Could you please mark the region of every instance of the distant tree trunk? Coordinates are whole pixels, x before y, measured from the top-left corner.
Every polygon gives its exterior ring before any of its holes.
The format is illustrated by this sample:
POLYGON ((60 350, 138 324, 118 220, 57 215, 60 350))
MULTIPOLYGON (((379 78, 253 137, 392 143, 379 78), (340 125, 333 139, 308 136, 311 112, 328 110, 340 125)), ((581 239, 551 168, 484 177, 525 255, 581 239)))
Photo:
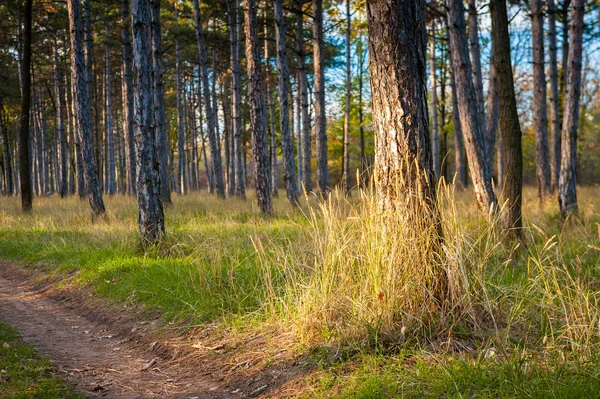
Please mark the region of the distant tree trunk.
POLYGON ((263 18, 264 22, 264 65, 265 77, 263 82, 264 84, 264 95, 266 100, 267 112, 265 120, 267 128, 267 136, 270 141, 269 151, 270 165, 269 171, 271 180, 271 192, 274 197, 278 197, 278 172, 277 149, 277 145, 275 123, 275 112, 271 89, 271 73, 269 61, 269 39, 267 19, 268 0, 265 0, 265 5, 263 18))
POLYGON ((572 14, 570 31, 570 44, 569 48, 565 96, 565 105, 561 137, 561 162, 559 180, 559 202, 561 214, 565 216, 578 210, 576 186, 576 171, 577 143, 582 66, 582 41, 584 25, 585 0, 572 0, 572 14))
POLYGON ((6 195, 13 195, 14 189, 13 171, 12 160, 13 159, 6 118, 6 112, 2 103, 2 99, 0 96, 0 132, 2 136, 2 148, 4 156, 3 159, 3 163, 5 187, 5 191, 6 195))
POLYGON ((464 6, 462 0, 447 0, 448 11, 449 35, 451 50, 452 66, 455 73, 455 79, 461 126, 463 132, 466 139, 465 144, 470 173, 477 201, 481 209, 486 213, 497 210, 497 200, 493 190, 490 172, 485 157, 485 134, 480 112, 481 108, 477 100, 477 95, 472 79, 473 75, 469 58, 468 45, 464 15, 464 6))
POLYGON ((163 203, 171 203, 171 192, 169 178, 169 146, 166 122, 164 93, 165 91, 163 80, 162 45, 160 15, 160 0, 150 0, 149 4, 151 8, 151 34, 152 46, 153 78, 154 98, 153 102, 154 110, 153 114, 156 120, 156 144, 157 160, 159 169, 160 189, 160 198, 163 203))
POLYGON ((521 133, 516 104, 510 49, 510 38, 508 28, 508 20, 505 0, 491 0, 492 37, 494 60, 494 64, 496 68, 498 85, 500 131, 502 138, 501 148, 503 163, 502 202, 508 204, 503 215, 505 229, 519 238, 522 234, 521 229, 522 225, 521 216, 522 192, 522 158, 521 133))
POLYGON ((365 52, 363 48, 363 41, 361 35, 357 48, 359 60, 359 87, 358 114, 359 120, 360 142, 360 178, 362 187, 366 187, 368 183, 367 178, 367 160, 365 154, 365 137, 364 126, 363 103, 363 93, 364 69, 363 65, 365 56, 365 52))
POLYGON ((549 159, 548 158, 547 107, 546 102, 547 100, 546 89, 544 49, 544 20, 542 8, 543 5, 542 0, 531 0, 532 32, 533 68, 534 113, 534 125, 536 148, 536 174, 538 185, 538 197, 542 202, 546 194, 550 192, 551 185, 549 159))
POLYGON ((450 69, 451 85, 453 121, 454 134, 455 156, 455 167, 456 179, 462 189, 468 186, 467 174, 467 166, 465 156, 463 136, 460 117, 454 69, 451 67, 450 69))
POLYGON ((468 30, 472 64, 473 74, 473 81, 478 109, 477 109, 481 126, 485 126, 485 115, 483 89, 483 83, 481 63, 481 54, 479 38, 478 16, 476 0, 468 0, 468 30))
POLYGON ((561 137, 559 117, 559 98, 557 56, 556 31, 556 16, 557 10, 554 0, 548 0, 547 6, 548 22, 549 67, 550 75, 550 122, 551 164, 551 188, 552 192, 558 188, 558 184, 560 167, 561 137))
POLYGON ((86 85, 89 81, 84 58, 82 42, 83 36, 81 24, 80 0, 68 0, 68 4, 71 50, 71 70, 73 90, 74 110, 74 115, 81 147, 81 153, 84 172, 85 185, 90 205, 95 216, 105 213, 105 209, 99 185, 93 151, 92 102, 90 96, 91 92, 86 85))
POLYGON ((289 97, 288 93, 289 77, 289 72, 285 40, 286 36, 284 21, 282 0, 274 0, 274 12, 276 27, 277 60, 278 78, 278 88, 280 103, 280 129, 284 168, 284 180, 286 185, 287 197, 292 205, 298 205, 298 193, 294 154, 293 136, 290 133, 289 112, 293 105, 288 103, 289 97))
MULTIPOLYGON (((369 32, 369 50, 375 143, 375 180, 381 213, 393 213, 409 208, 415 213, 414 218, 420 229, 427 228, 424 233, 432 236, 432 245, 428 249, 434 255, 439 249, 438 244, 441 240, 441 228, 436 206, 436 184, 428 125, 426 74, 425 4, 423 0, 372 0, 367 3, 367 16, 369 32), (401 71, 404 73, 390 73, 390 71, 401 71)), ((436 275, 429 288, 438 300, 443 301, 447 283, 443 270, 435 270, 436 275)))
POLYGON ((431 112, 432 116, 432 147, 433 165, 436 176, 438 179, 441 177, 440 172, 441 164, 440 160, 439 137, 438 108, 437 85, 436 67, 435 40, 436 30, 435 23, 435 19, 432 19, 431 26, 431 36, 430 59, 431 86, 432 106, 431 112))
POLYGON ((56 131, 57 135, 56 139, 60 150, 60 173, 59 194, 62 199, 67 195, 68 190, 67 165, 67 150, 65 128, 65 116, 64 91, 61 84, 62 78, 62 72, 59 64, 58 51, 58 47, 55 43, 54 54, 54 87, 56 111, 56 131))
MULTIPOLYGON (((184 123, 184 114, 182 100, 182 87, 181 76, 180 45, 179 40, 177 37, 175 41, 176 77, 176 90, 177 112, 177 145, 178 153, 177 176, 179 191, 180 194, 186 194, 185 158, 184 141, 185 140, 184 123)), ((175 23, 178 24, 178 12, 176 8, 175 13, 175 23)))
POLYGON ((248 93, 250 100, 250 112, 252 131, 252 145, 254 165, 254 176, 256 192, 259 207, 264 214, 272 214, 272 204, 271 191, 268 171, 269 165, 267 138, 266 130, 264 124, 266 118, 264 116, 264 103, 262 97, 262 84, 261 79, 260 56, 258 41, 256 14, 257 13, 255 0, 244 0, 246 48, 246 56, 248 75, 248 93))
POLYGON ((488 96, 486 106, 485 118, 486 144, 486 156, 490 173, 494 170, 494 151, 496 140, 496 136, 498 125, 499 113, 498 90, 498 85, 493 56, 490 59, 490 68, 488 84, 488 96))
MULTIPOLYGON (((107 170, 107 190, 108 194, 112 195, 116 193, 116 172, 115 143, 112 119, 112 109, 111 98, 112 94, 111 87, 111 70, 109 46, 105 44, 106 71, 105 76, 105 93, 106 99, 105 110, 106 114, 105 119, 106 139, 108 155, 107 170)), ((108 43, 109 38, 109 29, 108 22, 106 22, 105 36, 108 43)))
POLYGON ((320 194, 326 194, 329 190, 328 156, 327 151, 327 140, 326 123, 325 100, 324 54, 323 11, 323 0, 312 0, 314 17, 313 32, 314 85, 315 97, 314 107, 315 109, 315 130, 317 158, 317 184, 320 194))
POLYGON ((212 108, 210 89, 208 81, 208 73, 206 49, 202 27, 202 20, 199 8, 198 0, 193 0, 195 20, 196 22, 196 33, 198 45, 202 86, 204 98, 204 104, 207 116, 208 128, 208 136, 211 153, 212 173, 217 194, 221 198, 225 198, 225 188, 222 169, 221 155, 215 132, 216 120, 216 111, 212 108))
POLYGON ((304 189, 308 192, 312 191, 313 185, 312 180, 311 153, 310 124, 308 87, 306 61, 306 56, 304 40, 303 13, 303 0, 296 0, 296 15, 298 55, 299 73, 299 96, 301 97, 302 109, 301 111, 303 144, 302 150, 303 154, 303 178, 302 182, 304 189))
POLYGON ((227 0, 228 12, 230 27, 230 37, 232 80, 232 100, 233 152, 232 156, 234 160, 234 195, 245 199, 245 186, 243 165, 242 152, 242 139, 241 135, 242 119, 241 88, 240 45, 240 21, 239 0, 227 0))
POLYGON ((343 156, 343 187, 348 196, 351 191, 350 180, 350 128, 351 106, 351 27, 350 0, 346 0, 346 83, 346 95, 344 129, 343 156))
POLYGON ((190 91, 191 97, 190 111, 191 117, 191 144, 192 148, 191 155, 191 168, 190 168, 192 187, 190 187, 194 190, 199 190, 198 167, 199 160, 198 153, 198 145, 197 138, 198 122, 196 116, 196 106, 197 102, 196 97, 196 90, 194 82, 194 74, 192 69, 192 74, 190 91))
POLYGON ((303 177, 303 158, 302 147, 303 143, 302 134, 302 100, 300 92, 299 73, 297 71, 296 80, 297 85, 296 96, 296 124, 297 146, 297 170, 298 184, 297 186, 301 192, 303 177))
POLYGON ((161 198, 159 167, 156 147, 158 128, 154 113, 156 109, 153 101, 156 97, 155 82, 152 77, 153 67, 156 63, 151 59, 158 54, 152 39, 160 22, 151 17, 150 4, 149 0, 132 0, 133 56, 134 96, 134 131, 137 175, 136 188, 139 212, 139 227, 143 242, 152 244, 163 239, 165 232, 164 216, 161 198))
POLYGON ((122 121, 125 143, 127 178, 126 186, 128 194, 134 194, 136 181, 134 137, 133 136, 133 86, 132 63, 132 52, 130 36, 130 26, 131 20, 129 16, 129 0, 122 0, 122 27, 121 34, 123 43, 122 48, 122 103, 123 107, 122 116, 122 121))

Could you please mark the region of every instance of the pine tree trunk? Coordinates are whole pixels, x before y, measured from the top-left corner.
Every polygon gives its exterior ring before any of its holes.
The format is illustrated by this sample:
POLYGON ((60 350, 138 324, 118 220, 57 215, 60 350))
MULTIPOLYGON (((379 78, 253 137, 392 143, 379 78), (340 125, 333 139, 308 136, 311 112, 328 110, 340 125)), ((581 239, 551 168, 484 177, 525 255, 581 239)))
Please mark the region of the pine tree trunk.
POLYGON ((548 158, 547 107, 546 103, 547 99, 546 91, 544 44, 544 20, 542 7, 543 5, 542 0, 531 0, 532 32, 533 68, 534 115, 534 125, 536 148, 536 174, 538 185, 538 197, 542 202, 546 194, 550 192, 551 184, 549 159, 548 158))
POLYGON ((303 178, 302 182, 304 189, 308 192, 312 191, 313 185, 312 181, 311 154, 311 142, 310 133, 311 129, 310 124, 308 87, 306 61, 306 54, 304 41, 303 12, 303 0, 296 0, 296 17, 299 72, 299 94, 302 105, 302 110, 301 110, 303 146, 301 150, 303 153, 303 178))
POLYGON ((163 239, 165 232, 164 218, 160 187, 162 183, 160 178, 156 144, 156 136, 160 133, 154 113, 157 108, 154 104, 156 96, 156 82, 153 78, 153 67, 158 63, 151 58, 161 55, 156 51, 155 42, 151 37, 160 31, 160 22, 155 18, 151 17, 149 0, 132 0, 133 63, 134 89, 134 131, 137 174, 136 189, 139 212, 139 227, 143 242, 152 244, 163 239))
POLYGON ((298 205, 298 191, 295 164, 293 138, 290 132, 290 123, 289 119, 290 109, 293 108, 293 103, 289 103, 288 84, 289 86, 289 71, 285 41, 286 35, 284 20, 282 0, 274 0, 274 13, 276 28, 277 64, 278 76, 278 89, 280 104, 280 129, 284 168, 284 181, 286 185, 287 197, 292 205, 298 205))
POLYGON ((300 93, 299 72, 297 72, 296 79, 296 87, 297 87, 295 103, 296 111, 296 128, 297 150, 297 177, 298 181, 297 186, 300 194, 301 194, 300 189, 301 190, 303 178, 303 173, 302 134, 302 101, 300 93))
POLYGON ((499 115, 498 90, 498 85, 496 73, 496 69, 494 64, 493 55, 490 59, 490 67, 488 87, 488 96, 486 106, 485 118, 486 118, 485 124, 486 140, 486 156, 489 170, 493 175, 494 165, 494 152, 499 115))
POLYGON ((346 83, 346 93, 344 129, 343 156, 343 171, 342 175, 343 179, 343 187, 348 196, 350 193, 351 188, 350 183, 350 129, 351 107, 351 27, 350 0, 346 0, 346 83))
POLYGON ((455 79, 461 126, 464 136, 470 175, 473 185, 476 198, 481 210, 486 213, 495 212, 497 208, 497 200, 493 190, 491 177, 485 157, 485 134, 475 87, 472 80, 473 74, 469 54, 464 15, 464 6, 462 0, 447 0, 448 12, 449 36, 451 49, 452 67, 455 73, 455 79))
POLYGON ((484 126, 485 120, 482 71, 481 64, 481 52, 479 38, 478 16, 476 0, 468 0, 468 31, 473 73, 473 81, 478 109, 477 109, 481 126, 484 126))
POLYGON ((263 34, 264 40, 264 44, 263 48, 264 52, 264 98, 266 99, 267 111, 265 115, 265 123, 267 127, 267 137, 270 142, 269 151, 270 166, 269 170, 271 182, 271 192, 274 197, 278 197, 278 173, 277 150, 277 145, 275 125, 275 119, 274 102, 272 97, 271 84, 271 76, 269 50, 269 37, 267 21, 267 15, 268 1, 265 0, 264 5, 264 10, 263 14, 264 26, 263 34))
POLYGON ((432 143, 433 165, 435 173, 438 179, 440 178, 440 170, 441 164, 440 160, 439 139, 438 107, 436 66, 436 53, 435 45, 436 33, 435 20, 432 18, 431 27, 431 36, 430 59, 431 87, 432 109, 431 108, 432 122, 432 143))
POLYGON ((160 16, 160 0, 150 0, 151 14, 151 32, 152 48, 153 76, 154 100, 153 102, 157 133, 155 137, 156 141, 157 163, 158 161, 160 184, 160 198, 162 202, 167 204, 171 202, 171 195, 169 169, 169 147, 167 127, 166 122, 164 94, 165 90, 163 81, 162 44, 160 16))
POLYGON ((6 112, 2 103, 2 99, 0 96, 0 132, 2 136, 2 143, 4 170, 5 192, 8 196, 13 195, 14 191, 13 169, 12 162, 12 153, 6 118, 6 112))
POLYGON ((468 186, 467 174, 467 166, 465 156, 463 136, 460 117, 454 69, 450 67, 451 84, 452 104, 454 136, 455 156, 455 170, 457 182, 462 189, 468 186))
POLYGON ((550 151, 551 157, 551 188, 552 192, 558 188, 558 184, 560 168, 561 136, 559 117, 559 96, 558 77, 557 54, 556 31, 556 16, 557 10, 554 0, 548 0, 547 6, 548 22, 549 67, 550 75, 550 139, 551 147, 550 151))
POLYGON ((327 194, 329 190, 329 180, 328 163, 327 142, 325 100, 324 54, 323 9, 323 0, 312 0, 314 17, 313 32, 314 85, 315 95, 314 110, 315 108, 315 129, 317 160, 317 186, 321 195, 327 194))
POLYGON ((80 143, 86 191, 93 214, 98 215, 105 213, 105 209, 100 188, 98 184, 98 177, 93 153, 92 102, 90 97, 91 91, 87 86, 89 80, 83 50, 83 34, 81 24, 80 4, 78 0, 68 0, 71 52, 71 70, 73 90, 74 114, 80 143))
MULTIPOLYGON (((106 98, 105 109, 105 113, 106 145, 108 153, 107 172, 107 187, 106 187, 108 194, 112 195, 116 193, 116 169, 115 146, 115 138, 112 120, 112 102, 111 98, 112 94, 111 87, 111 70, 109 46, 107 44, 105 47, 106 68, 105 79, 105 94, 106 98)), ((109 29, 107 21, 105 36, 108 43, 109 38, 109 29)))
POLYGON ((492 24, 492 37, 494 60, 497 74, 499 105, 499 119, 502 142, 501 148, 503 165, 502 202, 507 204, 503 215, 504 227, 512 234, 520 238, 522 225, 521 216, 522 192, 522 158, 521 133, 516 104, 510 49, 510 38, 508 28, 508 20, 505 0, 492 0, 490 4, 492 24))
POLYGON ((59 194, 62 199, 67 195, 68 190, 67 167, 67 150, 65 128, 65 116, 64 91, 61 84, 62 78, 62 71, 59 64, 58 51, 58 46, 55 44, 54 55, 54 86, 56 110, 56 131, 57 135, 56 139, 60 149, 60 173, 59 194))
POLYGON ((133 131, 133 86, 132 63, 132 53, 130 35, 130 26, 131 20, 129 14, 129 0, 122 0, 122 29, 121 34, 123 43, 122 48, 122 103, 123 107, 122 116, 122 122, 125 141, 125 146, 127 177, 127 192, 130 194, 135 194, 136 176, 135 163, 135 153, 133 131))
MULTIPOLYGON (((178 152, 177 175, 179 193, 186 194, 185 158, 184 145, 184 116, 182 100, 182 90, 181 75, 180 46, 179 39, 175 38, 175 45, 176 71, 176 90, 177 112, 177 148, 178 152)), ((178 12, 175 8, 175 22, 177 25, 178 12)))
POLYGON ((361 184, 364 188, 368 185, 367 174, 367 160, 365 154, 365 137, 364 126, 363 103, 363 91, 364 69, 363 64, 365 56, 365 52, 363 46, 362 36, 361 36, 357 50, 359 55, 359 99, 358 103, 359 109, 358 108, 360 139, 360 176, 361 184))
POLYGON ((248 75, 248 93, 250 100, 250 111, 252 135, 252 144, 254 167, 254 176, 256 193, 259 207, 264 214, 272 214, 272 207, 271 190, 268 171, 269 167, 269 163, 266 128, 265 129, 264 102, 262 98, 262 89, 260 61, 260 55, 258 43, 257 21, 256 18, 257 8, 255 0, 244 0, 246 48, 246 56, 248 75))
POLYGON ((204 104, 207 116, 208 136, 211 154, 211 162, 212 166, 211 171, 214 180, 214 184, 217 194, 221 198, 225 198, 225 188, 222 169, 221 155, 215 131, 216 121, 216 110, 212 109, 210 89, 208 81, 208 71, 206 50, 202 25, 202 20, 199 8, 198 0, 193 0, 195 20, 196 22, 196 35, 197 37, 202 86, 204 98, 204 104))
POLYGON ((571 21, 567 72, 565 94, 565 102, 563 122, 561 136, 561 162, 559 180, 559 202, 561 214, 565 216, 578 210, 576 184, 577 139, 578 133, 579 107, 581 88, 582 62, 582 41, 584 25, 585 0, 573 0, 571 21))

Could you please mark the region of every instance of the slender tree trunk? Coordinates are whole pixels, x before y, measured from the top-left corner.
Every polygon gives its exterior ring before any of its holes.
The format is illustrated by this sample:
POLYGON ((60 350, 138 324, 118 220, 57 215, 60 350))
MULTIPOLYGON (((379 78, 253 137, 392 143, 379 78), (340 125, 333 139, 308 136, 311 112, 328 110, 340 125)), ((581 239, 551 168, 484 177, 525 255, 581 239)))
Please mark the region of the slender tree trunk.
POLYGON ((317 184, 320 194, 325 195, 329 190, 329 181, 326 124, 325 97, 324 58, 323 5, 323 0, 312 0, 314 17, 313 32, 314 85, 315 89, 315 101, 314 105, 315 111, 315 130, 317 158, 317 184))
POLYGON ((463 0, 447 0, 448 11, 449 35, 451 50, 452 66, 455 72, 455 80, 461 125, 465 138, 465 145, 471 178, 478 204, 485 213, 497 211, 497 200, 493 190, 491 177, 485 157, 485 135, 483 122, 480 118, 480 106, 477 100, 476 89, 473 84, 472 78, 473 74, 470 64, 464 14, 463 0))
POLYGON ((302 101, 300 93, 299 72, 297 72, 296 79, 296 88, 297 86, 296 95, 296 125, 297 147, 297 172, 299 195, 302 186, 303 176, 303 167, 302 144, 302 101))
POLYGON ((90 96, 91 92, 87 86, 89 80, 83 53, 83 34, 81 26, 81 19, 80 4, 78 0, 68 0, 71 52, 71 70, 73 90, 74 112, 78 134, 80 141, 86 191, 88 196, 90 205, 94 215, 99 215, 105 213, 105 209, 99 185, 93 151, 92 104, 90 96))
POLYGON ((310 124, 308 87, 306 61, 306 54, 304 41, 303 10, 303 0, 296 0, 296 15, 298 56, 299 70, 299 88, 302 106, 302 112, 301 116, 302 122, 302 127, 303 145, 302 149, 303 155, 303 178, 302 182, 304 189, 308 192, 312 191, 313 185, 312 180, 311 153, 310 124))
POLYGON ((561 162, 559 180, 559 202, 561 214, 565 216, 578 210, 576 186, 576 171, 577 143, 582 66, 582 41, 584 26, 585 0, 572 0, 572 14, 570 31, 570 44, 569 48, 565 96, 565 105, 561 137, 561 162))
POLYGON ((496 68, 494 64, 493 54, 490 60, 490 70, 488 84, 488 96, 486 106, 485 118, 486 118, 485 124, 486 138, 486 156, 490 173, 494 170, 494 152, 499 115, 498 89, 498 85, 496 73, 496 68))
POLYGON ((536 174, 538 185, 538 197, 542 202, 546 194, 550 192, 551 185, 549 159, 548 158, 547 109, 546 100, 547 102, 545 73, 544 44, 544 20, 542 8, 543 4, 542 0, 531 0, 532 32, 533 68, 534 113, 534 124, 536 148, 536 174))
POLYGON ((343 158, 343 187, 348 196, 350 194, 351 187, 350 184, 350 128, 351 106, 351 27, 350 0, 346 0, 346 83, 346 95, 344 129, 343 158))
POLYGON ((216 111, 212 108, 210 89, 208 81, 208 71, 206 50, 202 25, 202 20, 199 8, 198 0, 193 0, 195 20, 196 22, 196 32, 199 54, 199 59, 201 74, 202 86, 204 98, 204 104, 207 116, 208 128, 208 136, 211 153, 212 175, 214 179, 214 183, 217 193, 220 198, 225 198, 225 188, 222 169, 221 155, 215 131, 216 121, 216 111))
POLYGON ((502 202, 508 204, 503 215, 504 227, 512 234, 520 238, 522 225, 521 216, 522 192, 522 160, 521 131, 517 111, 510 51, 510 38, 508 28, 508 20, 506 4, 506 0, 491 0, 492 38, 494 59, 497 75, 498 87, 500 131, 502 138, 501 148, 503 163, 502 202))
MULTIPOLYGON (((160 189, 160 198, 163 203, 171 203, 171 192, 169 178, 169 147, 167 127, 166 122, 164 94, 165 90, 163 80, 162 43, 160 16, 160 0, 150 0, 149 4, 151 8, 151 34, 152 46, 153 78, 154 96, 153 105, 155 109, 153 114, 156 120, 156 127, 157 133, 155 137, 156 143, 157 160, 159 167, 160 189)), ((136 187, 140 184, 136 183, 136 187)))
POLYGON ((264 44, 263 48, 264 54, 264 97, 266 100, 267 112, 265 115, 265 123, 267 127, 267 136, 270 141, 269 150, 270 167, 269 170, 271 181, 271 189, 273 197, 278 197, 278 172, 277 149, 277 145, 275 123, 275 118, 274 103, 271 90, 271 75, 269 51, 269 35, 267 21, 267 15, 268 1, 265 0, 263 17, 264 21, 264 28, 263 32, 264 40, 264 44))
MULTIPOLYGON (((182 90, 181 75, 180 46, 179 39, 175 38, 175 45, 176 71, 176 90, 177 112, 177 145, 178 153, 177 176, 179 191, 181 194, 185 194, 186 190, 185 162, 184 137, 185 137, 184 126, 184 116, 182 100, 182 90)), ((175 22, 177 25, 178 12, 176 8, 175 13, 175 22)))
POLYGON ((139 212, 139 227, 143 242, 152 244, 164 238, 165 228, 160 186, 162 182, 160 178, 156 144, 156 137, 159 131, 154 113, 157 108, 154 104, 156 96, 156 82, 153 78, 153 65, 158 64, 151 59, 158 54, 152 36, 156 33, 160 23, 157 19, 151 17, 150 0, 132 0, 133 63, 134 89, 134 131, 137 174, 136 189, 139 212))
POLYGON ((468 30, 472 64, 473 74, 473 80, 480 124, 484 127, 485 120, 482 71, 481 64, 481 54, 479 36, 478 16, 476 0, 467 0, 468 4, 468 30))
POLYGON ((432 19, 431 24, 431 36, 430 59, 431 86, 432 94, 431 93, 432 100, 432 107, 431 111, 432 117, 432 143, 433 165, 435 173, 438 179, 440 178, 440 170, 441 164, 440 160, 439 139, 438 107, 436 65, 436 51, 435 46, 436 32, 435 19, 432 19))
POLYGON ((451 85, 453 121, 454 134, 455 156, 455 172, 457 181, 461 188, 465 188, 468 184, 467 175, 467 166, 465 156, 463 136, 458 103, 457 88, 456 90, 455 72, 452 66, 450 69, 451 85))
POLYGON ((64 91, 61 84, 62 78, 62 71, 59 64, 58 51, 58 47, 55 43, 54 54, 54 86, 56 110, 56 131, 57 135, 56 139, 59 145, 60 151, 60 173, 59 194, 62 199, 67 195, 68 190, 67 167, 67 150, 65 128, 65 116, 64 91))
POLYGON ((363 47, 362 35, 357 48, 359 60, 359 99, 358 103, 359 107, 358 112, 359 120, 360 142, 360 182, 363 187, 367 187, 367 162, 365 154, 365 139, 364 126, 363 103, 363 92, 364 68, 363 66, 365 54, 363 47))
POLYGON ((274 12, 276 27, 277 60, 278 78, 278 88, 280 103, 280 129, 284 168, 284 181, 286 185, 287 197, 291 204, 295 206, 298 205, 298 191, 295 164, 293 138, 290 132, 290 125, 289 120, 290 108, 293 108, 293 103, 288 103, 289 97, 288 91, 289 81, 289 71, 285 41, 286 35, 284 20, 282 0, 274 0, 274 12))
POLYGON ((268 171, 269 167, 268 151, 264 112, 264 103, 262 97, 262 89, 260 61, 260 55, 258 43, 257 23, 256 18, 257 8, 255 0, 244 0, 246 48, 246 57, 248 73, 248 87, 250 102, 250 111, 252 131, 252 144, 254 167, 254 176, 256 192, 259 207, 264 214, 272 214, 272 204, 271 191, 268 171))
POLYGON ((2 135, 2 146, 4 156, 3 160, 4 164, 4 169, 5 191, 7 195, 13 195, 14 189, 13 171, 12 160, 13 159, 10 141, 8 131, 8 124, 6 118, 6 112, 2 103, 2 99, 0 96, 0 132, 2 135))
POLYGON ((548 22, 549 69, 550 73, 550 117, 551 169, 551 188, 552 192, 558 188, 558 184, 560 167, 561 137, 559 117, 559 97, 557 55, 556 30, 556 15, 557 11, 556 7, 555 0, 548 0, 547 6, 548 22))
MULTIPOLYGON (((106 98, 105 109, 105 113, 106 145, 108 153, 107 172, 107 190, 108 194, 112 195, 116 193, 116 170, 115 147, 115 138, 113 126, 112 111, 112 102, 111 98, 112 94, 111 85, 111 77, 110 50, 109 46, 105 44, 106 71, 105 76, 105 94, 106 98)), ((109 37, 109 27, 107 21, 106 26, 105 36, 108 43, 109 37)))
POLYGON ((126 166, 127 172, 127 192, 130 194, 135 194, 136 176, 135 163, 135 153, 133 131, 133 86, 132 63, 132 52, 130 36, 130 26, 131 20, 129 14, 129 0, 122 0, 122 29, 121 33, 123 45, 122 46, 122 107, 123 105, 122 120, 125 142, 126 166))

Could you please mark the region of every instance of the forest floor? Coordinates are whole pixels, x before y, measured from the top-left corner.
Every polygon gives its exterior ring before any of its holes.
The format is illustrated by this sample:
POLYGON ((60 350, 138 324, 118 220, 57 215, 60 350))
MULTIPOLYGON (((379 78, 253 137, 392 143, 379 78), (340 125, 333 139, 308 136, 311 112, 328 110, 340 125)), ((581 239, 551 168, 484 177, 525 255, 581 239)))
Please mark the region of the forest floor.
POLYGON ((107 217, 91 221, 88 204, 75 198, 61 199, 54 197, 36 199, 33 214, 22 215, 17 198, 2 199, 0 206, 0 319, 20 330, 24 341, 35 345, 41 355, 53 361, 55 371, 87 396, 190 398, 296 397, 303 398, 431 398, 596 397, 600 389, 600 188, 583 186, 579 191, 581 214, 568 221, 561 219, 554 199, 539 204, 534 188, 526 189, 524 207, 525 238, 522 244, 503 240, 501 230, 478 213, 470 191, 454 193, 441 203, 445 267, 452 273, 457 305, 449 311, 422 309, 420 315, 390 300, 406 295, 390 288, 406 276, 392 274, 420 264, 412 251, 389 263, 379 242, 380 218, 367 205, 370 198, 356 195, 349 200, 334 195, 324 203, 304 199, 301 209, 292 209, 283 197, 275 200, 275 217, 261 217, 253 200, 219 200, 203 192, 174 197, 174 203, 166 208, 167 243, 149 251, 140 249, 135 198, 122 196, 106 197, 107 217), (380 280, 391 271, 392 281, 380 280))

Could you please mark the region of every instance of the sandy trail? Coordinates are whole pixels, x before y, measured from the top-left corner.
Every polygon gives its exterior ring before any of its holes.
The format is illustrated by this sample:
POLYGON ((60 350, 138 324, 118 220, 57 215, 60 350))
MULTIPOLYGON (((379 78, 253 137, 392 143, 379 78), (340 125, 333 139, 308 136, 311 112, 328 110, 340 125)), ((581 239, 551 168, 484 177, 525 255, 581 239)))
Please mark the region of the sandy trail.
POLYGON ((245 397, 222 387, 208 375, 194 374, 179 364, 163 359, 149 346, 136 344, 130 336, 114 325, 108 325, 92 314, 86 314, 69 300, 48 294, 45 286, 34 287, 24 279, 10 276, 9 267, 0 263, 0 320, 10 324, 20 331, 24 341, 35 346, 40 355, 51 360, 58 375, 62 376, 88 397, 125 398, 190 398, 207 399, 240 398, 245 397))

